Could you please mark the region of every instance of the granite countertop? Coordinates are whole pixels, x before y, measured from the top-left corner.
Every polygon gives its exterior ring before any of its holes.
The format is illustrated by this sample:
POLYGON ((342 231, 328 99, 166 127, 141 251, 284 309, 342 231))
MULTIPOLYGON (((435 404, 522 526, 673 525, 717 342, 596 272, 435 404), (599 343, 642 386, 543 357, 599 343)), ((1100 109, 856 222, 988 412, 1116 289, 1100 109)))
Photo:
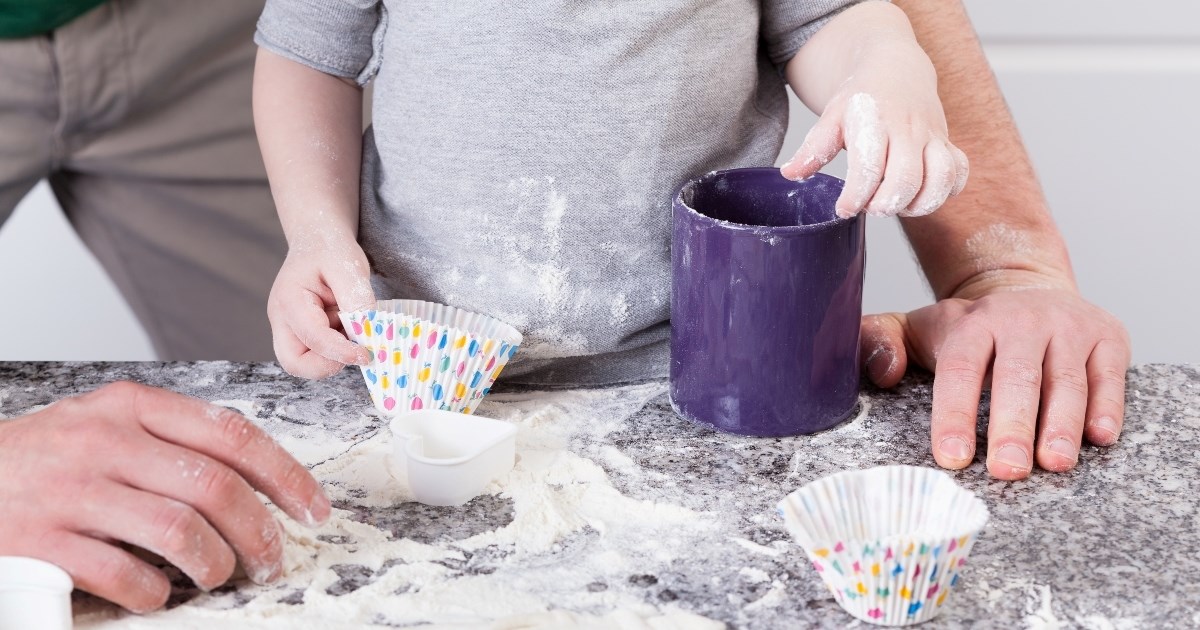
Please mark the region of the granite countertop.
MULTIPOLYGON (((143 617, 128 616, 88 596, 76 597, 76 627, 207 627, 219 621, 229 628, 400 626, 430 624, 469 628, 499 620, 497 627, 705 627, 702 617, 740 628, 867 627, 842 612, 776 516, 776 502, 798 486, 835 471, 899 463, 934 466, 927 443, 932 380, 926 375, 912 375, 893 391, 865 389, 857 418, 817 435, 778 439, 747 438, 715 433, 686 423, 672 413, 662 381, 584 392, 494 393, 477 413, 518 423, 518 466, 479 497, 459 508, 435 508, 412 503, 386 472, 386 422, 370 410, 364 386, 351 370, 322 383, 294 380, 271 364, 189 363, 0 364, 0 417, 18 414, 120 378, 162 386, 237 408, 256 420, 315 472, 334 500, 335 518, 315 532, 288 522, 287 575, 277 584, 261 587, 242 580, 204 594, 171 569, 175 590, 166 611, 143 617)), ((1061 475, 1036 470, 1030 479, 1014 483, 990 480, 981 462, 952 475, 986 501, 992 517, 972 553, 961 583, 930 628, 1179 628, 1200 627, 1200 371, 1190 366, 1144 365, 1129 372, 1126 429, 1118 445, 1105 449, 1085 446, 1076 471, 1061 475)))

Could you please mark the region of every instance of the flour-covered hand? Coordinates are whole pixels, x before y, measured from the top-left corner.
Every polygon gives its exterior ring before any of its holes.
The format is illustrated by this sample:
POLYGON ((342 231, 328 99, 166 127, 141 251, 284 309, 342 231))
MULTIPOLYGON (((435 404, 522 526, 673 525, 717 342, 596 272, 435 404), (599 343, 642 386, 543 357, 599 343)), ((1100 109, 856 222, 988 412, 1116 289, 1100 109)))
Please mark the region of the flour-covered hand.
POLYGON ((968 174, 968 157, 950 142, 944 112, 938 96, 936 72, 927 55, 918 45, 902 12, 883 3, 865 3, 843 13, 813 37, 787 66, 789 79, 801 98, 822 115, 794 156, 780 170, 785 177, 796 180, 809 178, 845 149, 848 157, 846 183, 835 209, 840 217, 850 217, 864 211, 874 216, 922 216, 933 212, 965 186, 968 174), (829 75, 843 75, 831 89, 829 75))
POLYGON ((145 549, 176 565, 202 589, 213 589, 229 579, 239 561, 252 581, 268 583, 282 575, 283 541, 279 524, 254 492, 261 491, 291 517, 312 526, 329 518, 330 502, 308 471, 259 428, 234 411, 171 392, 130 383, 116 383, 79 397, 65 399, 34 413, 0 424, 0 554, 40 558, 64 568, 79 588, 137 612, 162 607, 170 593, 170 584, 163 572, 127 551, 123 544, 145 549))
POLYGON ((353 311, 373 308, 375 300, 369 279, 369 268, 365 254, 354 240, 346 238, 335 242, 320 239, 292 247, 274 283, 268 302, 268 315, 272 328, 275 352, 282 367, 290 374, 304 378, 319 379, 334 375, 346 365, 366 365, 370 360, 370 352, 348 339, 341 328, 338 311, 353 311))

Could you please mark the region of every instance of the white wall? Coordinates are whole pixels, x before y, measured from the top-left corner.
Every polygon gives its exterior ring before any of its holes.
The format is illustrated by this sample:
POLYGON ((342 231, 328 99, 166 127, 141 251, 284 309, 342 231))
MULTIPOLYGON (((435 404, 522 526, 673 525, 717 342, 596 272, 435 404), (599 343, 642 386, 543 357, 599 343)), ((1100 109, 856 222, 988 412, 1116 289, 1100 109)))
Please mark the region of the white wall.
MULTIPOLYGON (((1150 10, 1133 11, 1131 3, 1112 0, 966 0, 1037 167, 1055 216, 1069 243, 1081 287, 1089 298, 1123 318, 1132 333, 1136 362, 1200 362, 1200 335, 1193 333, 1200 310, 1196 276, 1200 271, 1200 198, 1195 189, 1200 176, 1200 78, 1200 6, 1190 0, 1158 0, 1150 10)), ((39 186, 0 233, 0 332, 0 359, 146 359, 153 354, 127 308, 66 225, 44 186, 39 186)), ((928 303, 928 292, 895 221, 873 220, 869 228, 866 311, 907 310, 928 303)), ((814 117, 793 102, 793 125, 783 154, 790 155, 814 117)), ((826 169, 835 174, 845 174, 841 159, 826 169)))

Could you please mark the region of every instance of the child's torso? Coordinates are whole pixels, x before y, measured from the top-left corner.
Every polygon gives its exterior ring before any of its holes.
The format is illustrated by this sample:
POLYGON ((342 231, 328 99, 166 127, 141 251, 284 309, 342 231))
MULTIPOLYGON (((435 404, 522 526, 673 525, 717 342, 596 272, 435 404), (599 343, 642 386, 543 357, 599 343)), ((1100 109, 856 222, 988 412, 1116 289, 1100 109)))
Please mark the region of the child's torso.
POLYGON ((685 179, 711 169, 771 164, 777 156, 786 126, 787 102, 781 79, 759 50, 759 3, 752 1, 563 2, 493 3, 390 2, 374 96, 373 125, 365 152, 362 239, 378 275, 382 297, 412 297, 443 302, 496 316, 518 327, 527 339, 505 376, 537 381, 604 382, 665 375, 670 266, 670 196, 685 179), (588 376, 571 368, 572 361, 589 363, 588 376), (600 354, 600 360, 572 358, 600 354))

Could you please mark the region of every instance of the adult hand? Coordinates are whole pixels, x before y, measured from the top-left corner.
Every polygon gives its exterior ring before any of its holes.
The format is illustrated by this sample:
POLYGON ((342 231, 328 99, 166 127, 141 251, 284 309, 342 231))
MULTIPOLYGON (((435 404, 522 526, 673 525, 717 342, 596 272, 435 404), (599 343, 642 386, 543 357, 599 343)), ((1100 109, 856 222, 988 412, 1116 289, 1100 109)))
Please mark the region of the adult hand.
POLYGON ((1034 460, 1044 469, 1060 472, 1072 469, 1077 461, 1082 436, 1097 446, 1114 445, 1122 429, 1126 370, 1130 362, 1130 340, 1120 321, 1068 289, 1023 289, 996 282, 994 275, 987 290, 968 299, 950 298, 907 314, 893 313, 863 317, 862 354, 869 378, 882 388, 898 384, 911 361, 935 373, 931 427, 933 455, 940 466, 961 470, 973 461, 980 395, 990 371, 991 395, 987 461, 988 472, 999 479, 1014 480, 1029 476, 1034 460))
POLYGON ((57 564, 71 575, 77 587, 141 613, 164 605, 171 589, 165 574, 118 546, 123 542, 156 553, 180 568, 201 588, 212 589, 228 580, 238 559, 251 579, 260 584, 281 576, 282 544, 279 525, 253 491, 260 490, 288 515, 311 526, 325 521, 330 513, 330 502, 310 473, 260 429, 236 412, 181 395, 132 383, 116 383, 80 397, 65 399, 35 413, 0 424, 0 555, 32 556, 57 564))
POLYGON ((273 285, 268 302, 268 315, 272 328, 275 352, 282 367, 292 375, 312 379, 322 379, 337 373, 345 365, 367 365, 371 358, 370 352, 347 338, 341 328, 338 311, 356 311, 374 308, 375 298, 369 280, 369 265, 361 247, 348 236, 333 243, 323 240, 313 244, 293 245, 273 285))

